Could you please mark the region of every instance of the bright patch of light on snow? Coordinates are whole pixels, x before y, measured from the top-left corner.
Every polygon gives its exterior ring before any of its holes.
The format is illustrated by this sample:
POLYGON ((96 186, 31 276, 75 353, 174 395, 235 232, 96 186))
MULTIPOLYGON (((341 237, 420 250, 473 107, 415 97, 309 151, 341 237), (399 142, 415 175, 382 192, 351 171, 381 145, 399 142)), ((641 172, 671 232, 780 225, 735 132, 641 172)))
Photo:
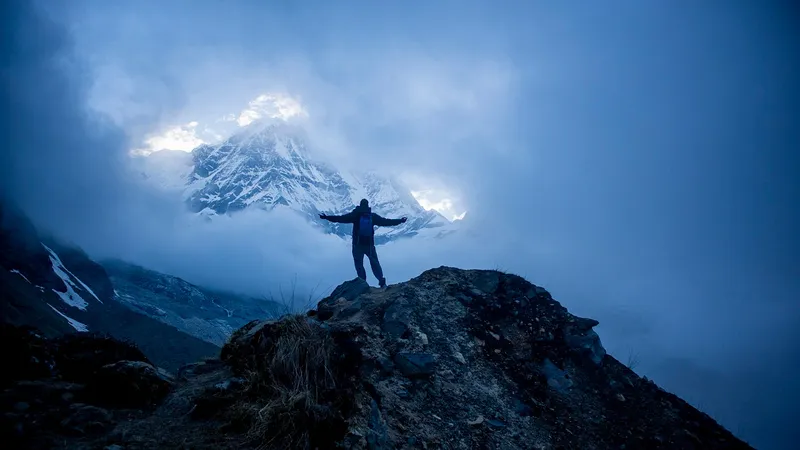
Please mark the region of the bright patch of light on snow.
POLYGON ((84 324, 67 316, 54 307, 52 305, 48 304, 54 311, 67 320, 67 321, 76 331, 81 332, 88 332, 88 327, 84 324))
POLYGON ((71 280, 74 279, 79 283, 83 289, 90 293, 98 302, 103 303, 95 293, 84 283, 64 266, 59 257, 52 249, 43 244, 42 245, 50 254, 50 258, 54 272, 61 278, 64 283, 66 288, 66 292, 60 292, 53 289, 53 291, 67 304, 82 310, 85 310, 88 304, 74 289, 81 289, 71 280))
POLYGON ((431 190, 413 191, 412 189, 411 194, 424 209, 429 211, 434 210, 451 220, 461 220, 465 216, 466 211, 459 212, 455 209, 454 202, 443 193, 435 190, 431 190))
POLYGON ((308 115, 299 101, 284 94, 263 94, 248 103, 248 107, 241 112, 236 120, 240 127, 244 127, 262 118, 269 118, 287 120, 293 117, 307 117, 308 115))
POLYGON ((179 150, 189 152, 206 142, 197 135, 199 122, 193 121, 186 124, 173 127, 168 129, 161 134, 153 135, 145 140, 146 147, 142 149, 134 150, 133 154, 141 154, 146 155, 159 150, 179 150))
POLYGON ((32 284, 31 283, 24 274, 23 274, 19 271, 15 269, 13 269, 9 271, 12 273, 14 273, 20 275, 24 280, 30 284, 32 284))

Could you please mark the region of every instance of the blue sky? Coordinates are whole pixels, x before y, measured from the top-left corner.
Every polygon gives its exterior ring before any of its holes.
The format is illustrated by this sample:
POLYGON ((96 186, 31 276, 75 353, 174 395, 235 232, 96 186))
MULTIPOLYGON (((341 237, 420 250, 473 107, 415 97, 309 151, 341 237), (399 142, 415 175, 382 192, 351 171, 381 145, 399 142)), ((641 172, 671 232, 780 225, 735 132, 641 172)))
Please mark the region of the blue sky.
POLYGON ((124 2, 40 2, 40 15, 7 5, 3 61, 5 136, 2 185, 39 222, 100 256, 122 256, 196 280, 210 280, 222 287, 259 291, 268 272, 273 282, 297 274, 309 278, 325 267, 323 285, 351 276, 346 249, 324 237, 299 233, 296 241, 273 242, 296 225, 290 217, 273 229, 254 216, 205 228, 174 215, 180 203, 124 179, 127 152, 176 127, 221 127, 221 117, 240 114, 261 94, 282 94, 300 102, 320 156, 342 165, 401 173, 417 190, 437 190, 468 211, 473 231, 439 248, 409 243, 387 246, 380 251, 390 280, 402 280, 441 264, 507 269, 549 289, 571 312, 599 319, 601 339, 620 361, 637 352, 641 372, 699 406, 759 448, 787 448, 797 440, 798 385, 793 376, 800 367, 799 228, 800 70, 797 8, 788 2, 498 2, 307 2, 142 1, 124 2))

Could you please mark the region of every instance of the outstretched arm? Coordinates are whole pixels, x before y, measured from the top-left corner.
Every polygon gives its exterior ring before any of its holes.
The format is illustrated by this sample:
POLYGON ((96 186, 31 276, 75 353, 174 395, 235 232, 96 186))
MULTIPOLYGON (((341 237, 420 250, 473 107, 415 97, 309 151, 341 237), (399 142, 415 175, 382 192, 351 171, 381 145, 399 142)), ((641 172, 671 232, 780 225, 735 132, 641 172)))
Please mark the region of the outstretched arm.
POLYGON ((398 219, 392 219, 384 218, 378 215, 379 214, 374 214, 373 223, 378 226, 396 226, 406 222, 408 218, 404 217, 398 219))
POLYGON ((338 223, 353 223, 353 213, 349 213, 344 215, 339 216, 333 215, 320 214, 319 217, 322 219, 327 220, 331 222, 338 223))

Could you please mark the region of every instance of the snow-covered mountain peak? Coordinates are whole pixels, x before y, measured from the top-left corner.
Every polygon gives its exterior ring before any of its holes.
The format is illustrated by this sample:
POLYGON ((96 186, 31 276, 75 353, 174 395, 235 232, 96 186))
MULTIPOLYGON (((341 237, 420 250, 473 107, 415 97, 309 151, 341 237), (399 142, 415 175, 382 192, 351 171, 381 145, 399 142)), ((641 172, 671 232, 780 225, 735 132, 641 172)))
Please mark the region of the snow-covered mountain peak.
MULTIPOLYGON (((280 142, 284 143, 291 142, 301 143, 307 140, 305 131, 302 127, 295 123, 282 120, 272 119, 263 119, 251 123, 230 137, 225 141, 233 144, 237 144, 252 151, 269 151, 269 146, 274 142, 280 142)), ((305 152, 305 148, 299 151, 305 152)))
POLYGON ((345 237, 349 235, 349 226, 320 221, 318 213, 342 214, 350 211, 363 198, 368 199, 374 211, 387 218, 408 217, 409 221, 398 227, 377 229, 376 241, 380 243, 397 238, 417 235, 423 229, 434 230, 423 234, 430 235, 452 228, 451 222, 436 211, 426 211, 413 196, 408 188, 397 180, 374 171, 359 173, 348 170, 339 170, 314 158, 314 149, 309 148, 306 132, 299 124, 291 121, 268 119, 253 122, 229 138, 215 145, 204 144, 192 151, 190 166, 183 165, 186 160, 169 155, 172 166, 181 168, 179 176, 169 177, 162 171, 150 170, 147 177, 166 187, 181 185, 190 210, 205 215, 229 214, 251 207, 270 210, 278 206, 288 207, 307 218, 325 231, 345 237))

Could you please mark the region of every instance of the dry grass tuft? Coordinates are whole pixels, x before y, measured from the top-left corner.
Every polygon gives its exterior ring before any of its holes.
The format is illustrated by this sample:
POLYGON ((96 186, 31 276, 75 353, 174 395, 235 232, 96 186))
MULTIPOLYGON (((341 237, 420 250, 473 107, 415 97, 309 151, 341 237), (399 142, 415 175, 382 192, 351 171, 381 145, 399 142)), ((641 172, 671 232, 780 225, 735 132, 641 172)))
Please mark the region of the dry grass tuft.
POLYGON ((302 316, 289 316, 271 325, 259 344, 259 348, 247 362, 242 372, 248 381, 245 399, 234 406, 232 419, 239 424, 248 423, 250 436, 264 448, 275 449, 324 448, 343 436, 346 429, 342 412, 351 403, 345 367, 339 362, 339 351, 329 332, 318 324, 302 316))

